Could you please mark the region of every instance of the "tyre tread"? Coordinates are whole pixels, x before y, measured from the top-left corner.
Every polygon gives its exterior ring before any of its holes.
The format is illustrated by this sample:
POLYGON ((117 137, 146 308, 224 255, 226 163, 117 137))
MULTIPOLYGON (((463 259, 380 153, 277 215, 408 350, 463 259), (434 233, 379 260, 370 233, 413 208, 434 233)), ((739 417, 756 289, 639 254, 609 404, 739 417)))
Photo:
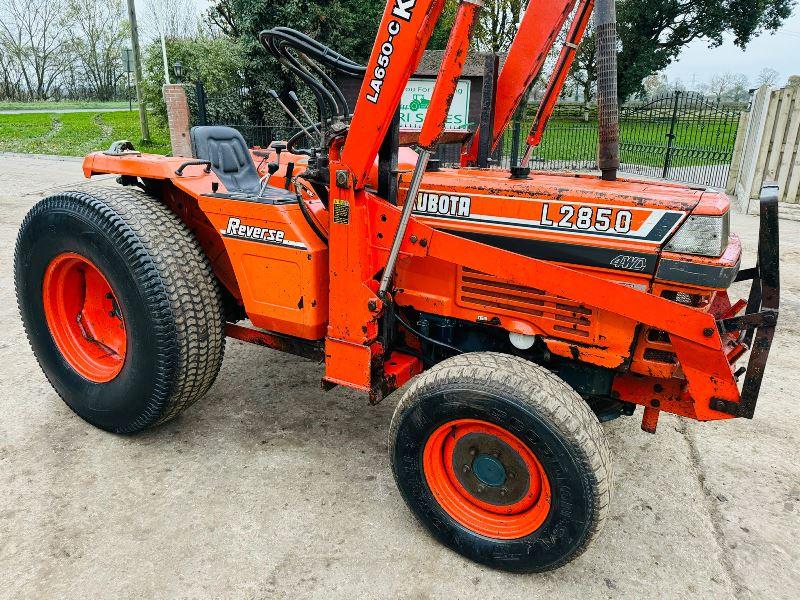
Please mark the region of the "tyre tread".
MULTIPOLYGON (((114 246, 132 270, 156 324, 156 341, 159 349, 158 364, 163 366, 154 375, 155 388, 151 399, 143 413, 117 433, 133 433, 172 419, 206 393, 213 383, 220 369, 224 352, 224 322, 221 295, 209 262, 198 242, 182 221, 156 198, 140 190, 92 187, 86 187, 62 192, 44 199, 35 205, 24 219, 17 240, 17 253, 28 222, 47 211, 67 210, 94 224, 99 224, 110 237, 114 246)), ((16 273, 17 280, 25 274, 16 273)))

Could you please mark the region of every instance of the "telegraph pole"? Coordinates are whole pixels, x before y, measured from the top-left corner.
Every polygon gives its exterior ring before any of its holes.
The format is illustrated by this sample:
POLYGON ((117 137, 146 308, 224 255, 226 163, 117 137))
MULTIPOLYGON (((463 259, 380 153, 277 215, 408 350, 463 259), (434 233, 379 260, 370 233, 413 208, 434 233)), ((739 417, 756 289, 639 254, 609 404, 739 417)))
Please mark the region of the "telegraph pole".
POLYGON ((141 132, 143 141, 149 141, 150 137, 146 107, 142 94, 141 82, 142 78, 141 57, 137 24, 134 0, 127 0, 127 4, 130 24, 134 67, 134 80, 139 111, 141 132))

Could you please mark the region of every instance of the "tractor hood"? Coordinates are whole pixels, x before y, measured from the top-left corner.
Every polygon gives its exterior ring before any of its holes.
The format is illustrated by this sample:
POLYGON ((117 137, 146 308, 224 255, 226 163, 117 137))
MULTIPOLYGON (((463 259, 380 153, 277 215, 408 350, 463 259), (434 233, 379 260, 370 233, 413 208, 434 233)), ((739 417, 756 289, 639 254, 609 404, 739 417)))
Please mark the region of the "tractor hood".
MULTIPOLYGON (((442 170, 426 173, 415 204, 414 214, 435 228, 521 254, 570 264, 654 275, 660 252, 689 215, 724 215, 730 203, 724 194, 676 184, 636 180, 603 181, 599 177, 585 174, 534 173, 524 180, 510 180, 508 170, 442 170)), ((400 201, 404 202, 408 181, 401 182, 400 201)))

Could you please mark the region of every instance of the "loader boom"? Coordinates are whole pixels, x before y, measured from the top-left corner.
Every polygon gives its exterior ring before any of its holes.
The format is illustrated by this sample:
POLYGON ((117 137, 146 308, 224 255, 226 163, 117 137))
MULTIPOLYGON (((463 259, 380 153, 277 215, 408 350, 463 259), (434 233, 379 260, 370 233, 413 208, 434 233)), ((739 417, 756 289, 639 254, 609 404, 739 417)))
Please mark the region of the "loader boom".
POLYGON ((362 188, 378 153, 381 144, 398 108, 404 88, 417 66, 426 47, 444 5, 444 0, 388 0, 356 104, 347 140, 342 151, 342 162, 350 168, 357 188, 362 188))
MULTIPOLYGON (((490 146, 491 150, 496 146, 519 106, 523 102, 532 83, 541 70, 558 34, 575 5, 575 0, 532 0, 527 6, 515 37, 511 45, 497 82, 496 101, 490 146)), ((474 165, 477 159, 480 132, 477 131, 467 151, 462 157, 462 166, 474 165)))

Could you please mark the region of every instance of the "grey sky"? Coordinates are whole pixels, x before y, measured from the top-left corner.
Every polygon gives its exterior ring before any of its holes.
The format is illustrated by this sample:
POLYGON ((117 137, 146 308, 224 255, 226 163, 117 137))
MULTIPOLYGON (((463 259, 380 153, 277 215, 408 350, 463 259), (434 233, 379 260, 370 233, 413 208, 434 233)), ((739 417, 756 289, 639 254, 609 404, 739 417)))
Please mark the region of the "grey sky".
POLYGON ((690 88, 694 82, 699 83, 709 81, 715 74, 723 72, 744 73, 752 84, 763 67, 771 67, 780 73, 779 84, 784 84, 790 75, 800 75, 800 8, 796 7, 794 13, 774 35, 764 34, 750 43, 744 51, 732 44, 732 36, 727 36, 726 43, 717 48, 709 49, 707 42, 697 41, 687 46, 677 61, 665 70, 671 82, 679 78, 690 88))

